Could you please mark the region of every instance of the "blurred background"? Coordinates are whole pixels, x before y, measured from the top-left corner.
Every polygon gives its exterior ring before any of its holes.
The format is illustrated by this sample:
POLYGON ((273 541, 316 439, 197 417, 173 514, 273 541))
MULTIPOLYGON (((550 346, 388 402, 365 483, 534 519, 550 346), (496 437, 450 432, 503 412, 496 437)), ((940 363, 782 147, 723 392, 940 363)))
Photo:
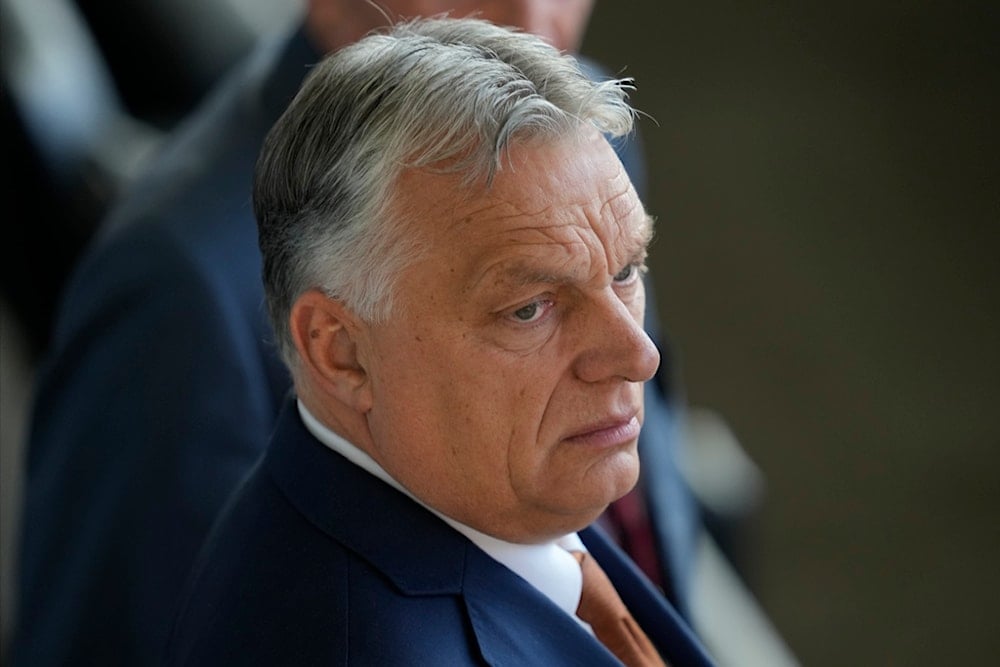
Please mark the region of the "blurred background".
POLYGON ((751 584, 790 645, 806 666, 993 664, 1000 650, 1000 427, 1000 129, 1000 4, 993 2, 789 2, 709 2, 598 2, 585 51, 638 80, 634 102, 658 121, 642 123, 652 178, 650 209, 660 220, 653 256, 661 314, 679 349, 689 401, 719 411, 766 477, 766 491, 749 539, 751 584))
MULTIPOLYGON (((1000 264, 996 256, 1000 239, 1000 12, 996 2, 671 2, 598 0, 584 51, 615 72, 637 78, 636 105, 650 116, 640 123, 650 171, 649 209, 660 221, 653 259, 660 315, 674 339, 689 402, 720 416, 764 477, 764 494, 734 545, 752 588, 795 653, 807 666, 984 664, 1000 655, 1000 616, 992 604, 1000 595, 1000 419, 994 405, 1000 397, 1000 264)), ((32 368, 44 347, 52 303, 69 266, 111 200, 174 124, 262 33, 286 21, 297 3, 254 0, 174 0, 160 3, 99 0, 2 0, 5 237, 0 252, 0 423, 2 430, 3 600, 9 601, 23 427, 32 368)))

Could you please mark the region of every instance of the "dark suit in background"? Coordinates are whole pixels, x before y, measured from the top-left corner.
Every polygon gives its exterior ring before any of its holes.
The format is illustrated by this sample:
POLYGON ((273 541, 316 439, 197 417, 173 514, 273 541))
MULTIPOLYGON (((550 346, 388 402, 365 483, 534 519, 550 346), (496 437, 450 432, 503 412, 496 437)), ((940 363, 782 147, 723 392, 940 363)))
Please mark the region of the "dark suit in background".
POLYGON ((155 661, 165 639, 174 601, 208 528, 230 493, 261 453, 290 380, 271 346, 260 282, 260 259, 250 201, 252 169, 264 135, 297 89, 307 65, 319 59, 300 34, 290 41, 264 47, 210 99, 134 188, 80 264, 64 298, 51 350, 40 375, 30 440, 21 562, 19 632, 15 635, 14 660, 19 665, 92 664, 148 664, 155 661))
MULTIPOLYGON (((210 525, 227 498, 264 449, 290 382, 273 349, 263 301, 255 224, 250 205, 251 174, 262 140, 318 57, 299 32, 289 40, 270 44, 256 52, 182 129, 109 220, 107 228, 79 266, 65 296, 47 362, 41 370, 31 436, 21 564, 19 631, 14 638, 15 665, 153 664, 165 640, 178 593, 210 525)), ((674 464, 676 417, 658 387, 646 391, 646 423, 640 443, 644 481, 661 548, 665 588, 683 613, 694 522, 692 504, 674 464)), ((632 148, 620 152, 637 186, 644 180, 632 148)))

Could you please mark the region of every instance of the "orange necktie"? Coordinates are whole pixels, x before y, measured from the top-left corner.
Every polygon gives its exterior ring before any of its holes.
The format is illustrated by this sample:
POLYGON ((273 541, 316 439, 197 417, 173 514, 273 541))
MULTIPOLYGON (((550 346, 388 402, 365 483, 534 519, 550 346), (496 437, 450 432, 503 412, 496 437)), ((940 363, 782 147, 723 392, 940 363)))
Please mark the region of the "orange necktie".
POLYGON ((667 667, 649 639, 629 612, 608 578, 595 559, 585 552, 573 551, 573 555, 580 564, 583 577, 583 586, 581 598, 576 615, 590 625, 598 639, 620 660, 629 667, 667 667))

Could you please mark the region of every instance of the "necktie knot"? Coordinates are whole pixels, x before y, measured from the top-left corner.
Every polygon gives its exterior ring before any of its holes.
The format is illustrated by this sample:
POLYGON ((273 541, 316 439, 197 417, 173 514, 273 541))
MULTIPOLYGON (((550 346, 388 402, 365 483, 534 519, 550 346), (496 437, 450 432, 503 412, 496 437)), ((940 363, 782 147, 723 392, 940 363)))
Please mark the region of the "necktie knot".
POLYGON ((588 553, 574 550, 573 555, 580 564, 583 583, 581 598, 576 615, 590 625, 596 637, 620 660, 629 667, 664 667, 665 663, 651 642, 630 613, 599 564, 588 553))

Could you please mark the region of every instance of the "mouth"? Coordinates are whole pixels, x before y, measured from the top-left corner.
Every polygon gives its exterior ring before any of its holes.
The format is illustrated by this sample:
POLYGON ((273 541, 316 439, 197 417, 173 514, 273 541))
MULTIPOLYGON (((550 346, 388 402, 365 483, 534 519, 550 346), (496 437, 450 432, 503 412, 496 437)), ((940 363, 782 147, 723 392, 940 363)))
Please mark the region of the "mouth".
POLYGON ((641 424, 636 412, 631 414, 615 416, 595 422, 586 426, 564 438, 563 442, 575 445, 582 445, 601 448, 607 448, 619 446, 635 441, 639 435, 641 424))

